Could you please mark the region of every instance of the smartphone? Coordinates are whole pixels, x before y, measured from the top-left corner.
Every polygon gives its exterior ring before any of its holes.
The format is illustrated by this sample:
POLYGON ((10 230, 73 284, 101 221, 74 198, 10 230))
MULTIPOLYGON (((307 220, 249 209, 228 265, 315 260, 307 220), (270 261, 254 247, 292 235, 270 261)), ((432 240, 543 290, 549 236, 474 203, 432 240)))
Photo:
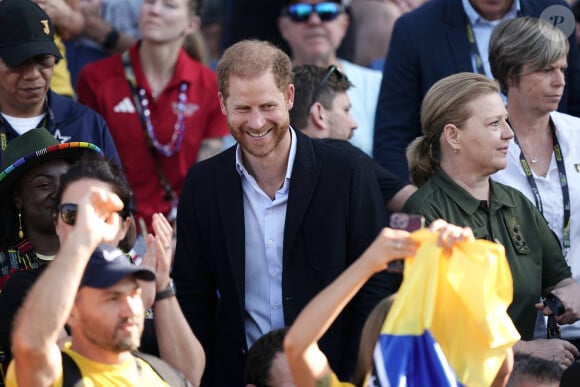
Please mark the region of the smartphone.
MULTIPOLYGON (((396 212, 390 215, 389 227, 395 229, 401 229, 406 230, 410 232, 423 228, 425 225, 425 219, 423 216, 416 214, 411 214, 396 212)), ((391 272, 402 273, 404 268, 404 260, 395 260, 388 264, 387 270, 391 272)))

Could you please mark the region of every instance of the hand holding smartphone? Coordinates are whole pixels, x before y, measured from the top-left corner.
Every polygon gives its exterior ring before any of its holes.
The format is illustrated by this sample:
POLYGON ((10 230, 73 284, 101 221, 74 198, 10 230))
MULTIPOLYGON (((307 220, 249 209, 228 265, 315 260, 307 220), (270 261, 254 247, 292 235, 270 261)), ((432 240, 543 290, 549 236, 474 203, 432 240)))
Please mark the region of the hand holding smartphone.
MULTIPOLYGON (((424 227, 425 225, 425 220, 423 216, 416 214, 411 214, 396 212, 390 216, 389 227, 395 229, 402 229, 411 232, 415 231, 424 227)), ((388 264, 387 269, 388 271, 398 273, 402 273, 404 268, 404 260, 395 260, 388 264)))

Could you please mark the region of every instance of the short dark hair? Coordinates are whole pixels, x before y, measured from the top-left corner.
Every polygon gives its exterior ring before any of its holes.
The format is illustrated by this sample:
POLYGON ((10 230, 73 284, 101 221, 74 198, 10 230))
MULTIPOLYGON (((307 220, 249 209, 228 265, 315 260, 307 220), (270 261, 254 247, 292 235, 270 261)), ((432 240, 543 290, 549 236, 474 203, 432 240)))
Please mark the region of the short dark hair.
POLYGON ((273 360, 278 353, 284 353, 283 342, 289 327, 274 330, 267 333, 260 337, 251 347, 248 352, 245 367, 245 373, 244 378, 246 384, 263 385, 268 385, 271 375, 270 373, 273 360))
POLYGON ((55 206, 61 204, 63 192, 72 183, 85 178, 90 178, 102 181, 111 184, 113 191, 117 194, 124 204, 124 208, 121 213, 124 218, 129 217, 131 209, 133 205, 132 200, 132 191, 123 171, 112 161, 91 156, 87 156, 74 163, 61 177, 59 185, 55 197, 55 206))
MULTIPOLYGON (((122 169, 112 161, 88 154, 76 162, 61 176, 58 189, 55 195, 55 206, 54 211, 57 212, 57 206, 61 204, 63 192, 70 184, 82 179, 88 178, 102 181, 111 185, 113 192, 117 194, 123 203, 124 207, 120 214, 123 219, 127 219, 131 215, 134 208, 133 197, 133 193, 131 188, 122 169)), ((127 253, 133 247, 134 241, 134 235, 129 234, 120 242, 118 247, 127 253)))
POLYGON ((564 372, 557 362, 552 361, 536 357, 529 354, 525 354, 517 353, 514 358, 514 366, 508 381, 506 387, 516 387, 518 382, 526 380, 541 382, 559 382, 564 372))
POLYGON ((345 92, 353 85, 344 74, 336 70, 332 71, 326 80, 322 82, 329 69, 313 65, 300 65, 293 68, 293 83, 295 87, 295 95, 293 108, 289 112, 291 125, 296 129, 301 130, 306 128, 308 124, 308 116, 311 106, 316 102, 321 103, 325 109, 331 109, 334 100, 337 93, 345 92))

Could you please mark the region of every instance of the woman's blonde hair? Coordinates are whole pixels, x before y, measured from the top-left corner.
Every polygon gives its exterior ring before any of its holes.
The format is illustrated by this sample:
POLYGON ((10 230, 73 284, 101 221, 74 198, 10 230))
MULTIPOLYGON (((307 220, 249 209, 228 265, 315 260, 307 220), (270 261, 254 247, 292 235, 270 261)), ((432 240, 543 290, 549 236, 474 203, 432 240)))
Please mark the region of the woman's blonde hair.
POLYGON ((455 74, 442 79, 437 82, 432 86, 424 97, 421 109, 421 122, 423 136, 418 137, 408 146, 406 154, 409 166, 410 177, 414 184, 420 187, 433 175, 439 167, 441 159, 441 147, 439 141, 444 128, 448 123, 460 127, 467 121, 472 114, 469 103, 480 96, 500 92, 497 83, 480 74, 463 72, 455 74))

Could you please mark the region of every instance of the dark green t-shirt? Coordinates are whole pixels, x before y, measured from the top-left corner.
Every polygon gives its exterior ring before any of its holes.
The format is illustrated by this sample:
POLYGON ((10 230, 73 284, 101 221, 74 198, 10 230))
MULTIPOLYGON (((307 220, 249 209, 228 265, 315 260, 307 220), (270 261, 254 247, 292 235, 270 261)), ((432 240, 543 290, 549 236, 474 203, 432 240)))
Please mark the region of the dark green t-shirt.
POLYGON ((543 217, 532 203, 525 196, 515 189, 490 180, 491 188, 490 205, 475 198, 449 178, 441 169, 436 175, 429 179, 425 185, 412 195, 403 207, 403 212, 422 214, 428 223, 440 218, 459 226, 467 226, 472 228, 476 238, 485 239, 503 244, 512 274, 514 287, 514 299, 507 311, 523 339, 532 340, 537 312, 534 305, 538 302, 543 290, 552 287, 564 279, 571 277, 571 272, 563 256, 557 240, 549 228, 543 217))

